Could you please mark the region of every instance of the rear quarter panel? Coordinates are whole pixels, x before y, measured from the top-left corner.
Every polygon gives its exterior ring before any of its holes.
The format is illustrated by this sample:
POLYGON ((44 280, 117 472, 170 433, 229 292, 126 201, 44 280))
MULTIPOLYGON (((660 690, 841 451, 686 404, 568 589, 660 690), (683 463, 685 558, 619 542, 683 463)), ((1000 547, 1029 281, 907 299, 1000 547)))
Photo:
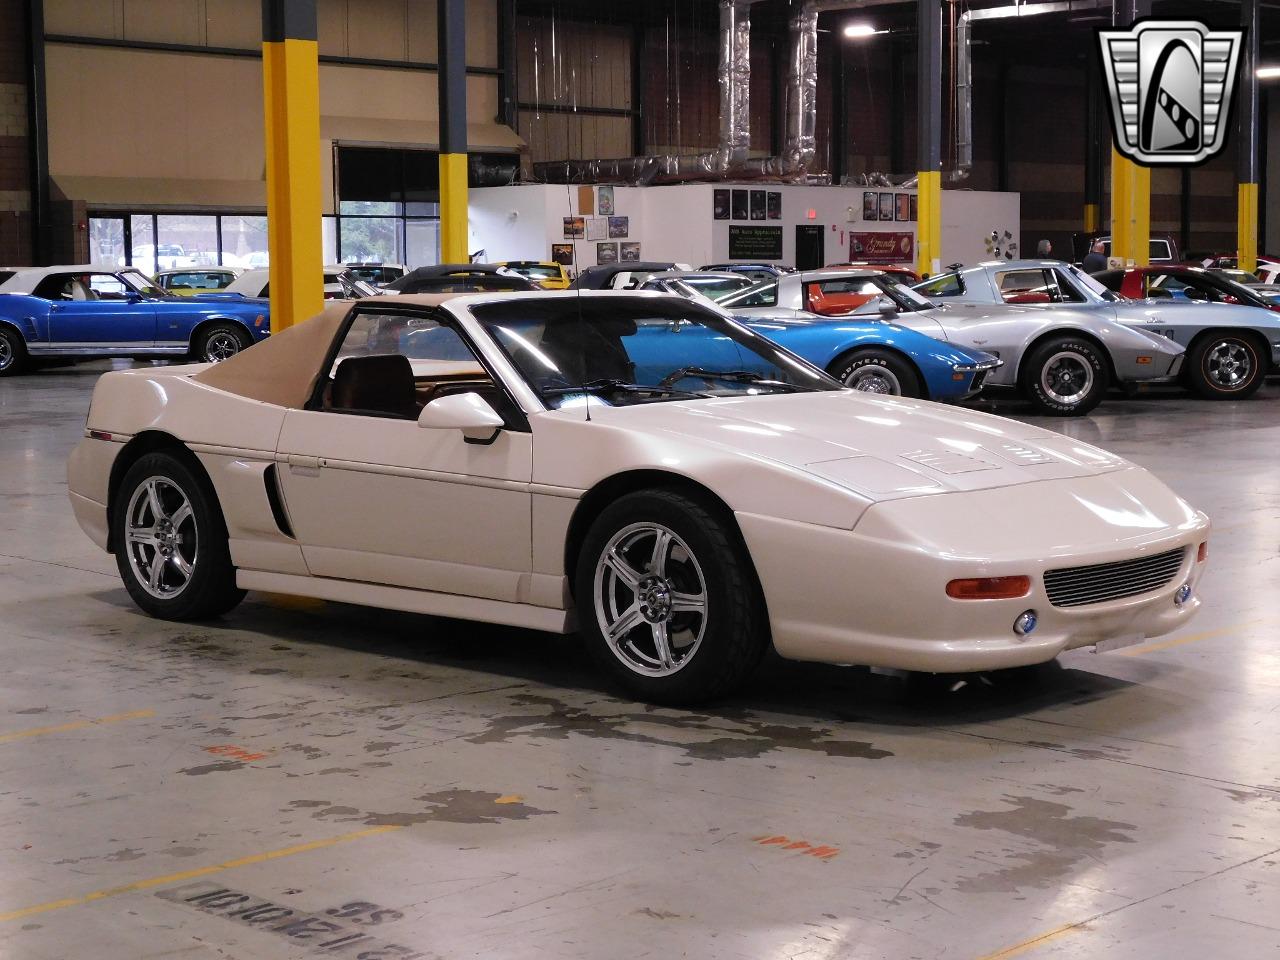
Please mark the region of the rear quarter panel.
POLYGON ((0 321, 15 327, 28 343, 44 343, 49 341, 49 330, 50 302, 29 295, 9 294, 0 294, 0 321))

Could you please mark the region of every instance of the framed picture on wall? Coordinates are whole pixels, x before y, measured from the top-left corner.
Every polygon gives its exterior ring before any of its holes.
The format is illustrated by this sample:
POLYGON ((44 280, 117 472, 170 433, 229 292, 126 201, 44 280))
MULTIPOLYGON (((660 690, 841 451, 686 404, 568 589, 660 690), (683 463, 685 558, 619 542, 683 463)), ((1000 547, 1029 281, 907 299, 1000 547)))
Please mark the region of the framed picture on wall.
POLYGON ((894 194, 890 193, 880 193, 878 205, 879 213, 878 219, 884 221, 892 221, 894 218, 894 194))
POLYGON ((771 220, 780 220, 782 217, 782 193, 770 191, 767 196, 767 218, 771 220))
POLYGON ((577 191, 579 215, 588 216, 594 214, 594 205, 595 189, 589 185, 580 185, 577 191))
POLYGON ((752 190, 750 193, 750 220, 762 220, 766 219, 766 191, 762 190, 752 190))
POLYGON ((602 240, 607 238, 608 232, 607 219, 602 217, 591 217, 586 220, 587 228, 586 239, 591 240, 602 240))
POLYGON ((597 213, 601 216, 612 216, 615 212, 615 202, 614 187, 610 185, 606 185, 598 187, 597 196, 597 213))
POLYGON ((734 189, 732 192, 731 219, 738 220, 745 220, 749 219, 749 191, 734 189))
POLYGON ((876 192, 863 192, 863 206, 862 219, 869 221, 874 221, 878 219, 878 201, 876 192))
POLYGON ((640 261, 640 250, 641 246, 640 242, 622 242, 620 245, 620 260, 636 262, 640 261))
POLYGON ((574 245, 570 243, 557 243, 551 245, 552 257, 552 261, 561 265, 571 267, 574 262, 574 245))
POLYGON ((580 216, 576 217, 563 217, 563 236, 567 239, 581 239, 585 237, 585 218, 580 216))
POLYGON ((910 194, 909 213, 909 220, 915 222, 918 218, 918 194, 910 194))
POLYGON ((610 264, 618 262, 619 254, 619 246, 617 242, 600 242, 596 244, 597 250, 597 264, 610 264))
POLYGON ((911 195, 905 193, 895 194, 895 221, 910 221, 910 207, 911 195))
POLYGON ((607 236, 611 239, 627 238, 629 235, 629 217, 625 216, 608 216, 607 236))
POLYGON ((730 216, 730 189, 715 189, 713 192, 713 219, 718 220, 727 220, 730 216))

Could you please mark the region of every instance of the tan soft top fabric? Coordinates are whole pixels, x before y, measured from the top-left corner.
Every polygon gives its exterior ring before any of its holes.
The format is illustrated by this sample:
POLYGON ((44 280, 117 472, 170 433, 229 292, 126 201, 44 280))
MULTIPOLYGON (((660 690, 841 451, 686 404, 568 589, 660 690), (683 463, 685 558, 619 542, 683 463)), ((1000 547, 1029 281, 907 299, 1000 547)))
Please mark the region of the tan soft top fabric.
MULTIPOLYGON (((354 304, 348 300, 328 304, 321 314, 278 333, 229 359, 215 364, 191 378, 208 386, 254 400, 295 409, 302 409, 311 396, 318 374, 336 334, 354 304)), ((449 295, 419 295, 387 298, 388 302, 405 302, 434 307, 453 297, 449 295)))

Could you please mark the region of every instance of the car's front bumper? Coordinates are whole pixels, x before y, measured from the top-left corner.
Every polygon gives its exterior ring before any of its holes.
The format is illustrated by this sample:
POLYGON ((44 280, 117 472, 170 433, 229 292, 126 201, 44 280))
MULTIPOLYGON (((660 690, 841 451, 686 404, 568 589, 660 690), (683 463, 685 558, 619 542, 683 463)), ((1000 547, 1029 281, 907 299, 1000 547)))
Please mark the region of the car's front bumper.
POLYGON ((764 590, 776 649, 783 657, 933 672, 965 672, 1013 667, 1051 660, 1064 650, 1110 641, 1155 637, 1175 630, 1191 619, 1201 603, 1195 591, 1203 565, 1197 559, 1197 548, 1208 536, 1208 518, 1194 511, 1143 470, 1130 469, 1111 474, 882 502, 869 508, 852 532, 750 515, 738 517, 764 590), (1183 548, 1181 567, 1166 584, 1130 597, 1078 607, 1057 606, 1050 602, 1044 581, 1045 571, 1152 556, 1183 548), (946 584, 957 578, 1029 575, 1032 585, 1029 595, 1007 600, 955 600, 946 595, 946 584), (1040 621, 1032 633, 1022 637, 1013 630, 1015 619, 1029 609, 1040 621), (1177 604, 1174 596, 1184 583, 1192 586, 1191 598, 1177 604))

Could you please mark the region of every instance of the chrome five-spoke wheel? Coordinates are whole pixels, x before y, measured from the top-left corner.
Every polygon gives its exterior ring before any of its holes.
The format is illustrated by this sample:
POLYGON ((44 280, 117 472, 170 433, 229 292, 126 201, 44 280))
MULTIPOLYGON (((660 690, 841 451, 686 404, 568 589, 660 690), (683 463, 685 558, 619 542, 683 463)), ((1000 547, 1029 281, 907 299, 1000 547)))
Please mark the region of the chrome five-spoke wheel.
POLYGON ((186 495, 175 483, 165 477, 151 476, 135 489, 126 509, 125 545, 129 563, 139 585, 156 599, 172 599, 182 593, 189 584, 195 571, 198 552, 198 534, 192 506, 186 495))
POLYGON ((204 359, 209 362, 219 362, 235 355, 240 352, 241 346, 239 339, 232 333, 224 331, 218 331, 209 336, 205 343, 204 359))
POLYGON ((599 628, 613 654, 629 669, 644 676, 663 677, 677 673, 697 653, 707 626, 707 586, 701 567, 688 544, 669 528, 656 522, 632 523, 613 534, 597 562, 594 580, 594 606, 599 628))
POLYGON ((1250 380, 1253 372, 1253 356, 1240 341, 1232 340, 1222 340, 1211 345, 1205 353, 1204 366, 1206 377, 1215 385, 1224 390, 1234 391, 1239 389, 1250 380))

